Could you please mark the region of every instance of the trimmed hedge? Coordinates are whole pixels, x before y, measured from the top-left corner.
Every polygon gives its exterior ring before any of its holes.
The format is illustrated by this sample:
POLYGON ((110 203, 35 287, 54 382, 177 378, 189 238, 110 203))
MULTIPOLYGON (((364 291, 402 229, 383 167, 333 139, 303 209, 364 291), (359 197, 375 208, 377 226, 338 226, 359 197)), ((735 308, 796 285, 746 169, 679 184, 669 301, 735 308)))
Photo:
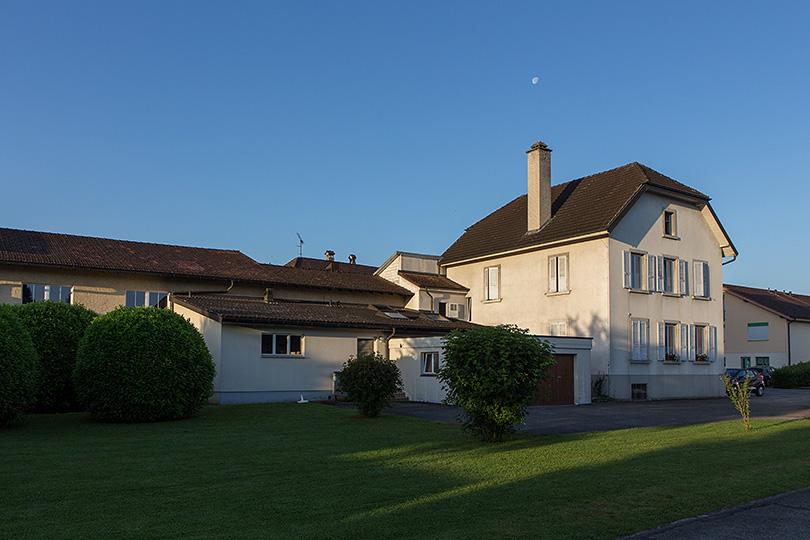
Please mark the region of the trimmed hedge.
POLYGON ((0 304, 0 427, 4 426, 21 418, 23 414, 33 403, 38 371, 38 360, 36 350, 29 334, 17 316, 15 308, 5 304, 0 304))
POLYGON ((181 419, 194 415, 201 409, 212 392, 215 369, 211 356, 201 335, 189 321, 169 310, 143 307, 133 308, 121 307, 95 319, 88 328, 80 344, 73 376, 78 397, 93 419, 111 422, 144 422, 181 419))
POLYGON ((378 354, 366 354, 350 357, 344 365, 339 377, 339 388, 347 393, 348 400, 355 402, 359 411, 363 416, 370 417, 378 416, 381 411, 388 406, 393 395, 402 384, 400 371, 395 362, 387 359, 378 354))
POLYGON ((779 368, 773 371, 772 376, 773 386, 779 388, 793 388, 801 386, 810 386, 810 361, 796 364, 779 368))
POLYGON ((96 314, 82 306, 50 301, 27 303, 17 307, 17 314, 31 336, 39 358, 39 377, 36 394, 36 401, 33 411, 39 413, 59 413, 81 410, 73 386, 72 374, 75 364, 79 342, 96 314))

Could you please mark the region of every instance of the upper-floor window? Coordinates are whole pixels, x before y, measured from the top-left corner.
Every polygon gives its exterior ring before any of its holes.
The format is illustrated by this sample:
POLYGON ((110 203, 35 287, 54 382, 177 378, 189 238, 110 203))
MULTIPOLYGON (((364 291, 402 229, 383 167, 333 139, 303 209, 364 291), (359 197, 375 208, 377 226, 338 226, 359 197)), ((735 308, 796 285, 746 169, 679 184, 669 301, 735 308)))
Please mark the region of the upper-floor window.
POLYGON ((500 300, 500 266, 494 266, 492 267, 488 267, 484 269, 484 276, 485 300, 500 300))
POLYGON ((662 292, 669 294, 676 294, 677 275, 678 265, 677 259, 668 257, 661 257, 662 275, 660 279, 662 286, 662 292))
POLYGON ((710 298, 710 272, 708 263, 703 261, 694 261, 694 296, 701 298, 710 298))
POLYGON ((436 375, 438 371, 439 367, 439 353, 434 351, 429 352, 423 352, 421 355, 421 375, 436 375))
POLYGON ((564 255, 549 256, 548 263, 549 293, 563 292, 568 291, 568 266, 567 261, 568 257, 565 253, 564 255))
POLYGON ((635 290, 644 290, 644 266, 645 254, 640 252, 624 251, 624 287, 635 290))
POLYGON ((126 307, 134 308, 139 306, 156 307, 161 301, 167 297, 167 293, 143 291, 126 291, 126 307))
POLYGON ((22 304, 40 301, 48 300, 65 303, 71 303, 72 287, 68 286, 64 286, 37 284, 22 284, 22 304))
POLYGON ((747 341, 769 341, 769 326, 767 322, 763 322, 761 323, 748 323, 748 334, 747 341))
POLYGON ((664 215, 663 222, 664 229, 663 233, 665 235, 663 236, 677 238, 677 228, 676 213, 673 211, 664 211, 664 215))
POLYGON ((275 334, 263 334, 261 336, 261 354, 266 356, 269 355, 279 355, 283 356, 290 355, 303 355, 303 336, 299 335, 275 334))

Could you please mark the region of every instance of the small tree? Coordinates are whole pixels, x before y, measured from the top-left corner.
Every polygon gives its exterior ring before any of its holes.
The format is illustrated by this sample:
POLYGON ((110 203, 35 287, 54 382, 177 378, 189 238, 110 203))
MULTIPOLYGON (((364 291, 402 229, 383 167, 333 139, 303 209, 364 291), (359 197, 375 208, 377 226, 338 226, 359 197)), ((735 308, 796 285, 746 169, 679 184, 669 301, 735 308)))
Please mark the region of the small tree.
POLYGON ((744 424, 747 430, 752 429, 750 422, 750 391, 748 385, 750 379, 747 375, 744 380, 735 380, 724 374, 721 378, 727 394, 738 411, 741 415, 744 424))
POLYGON ((551 345, 547 342, 530 336, 527 331, 512 325, 451 331, 444 341, 444 362, 438 373, 439 380, 445 384, 447 392, 446 402, 459 406, 462 410, 460 418, 465 428, 479 435, 484 441, 497 442, 516 430, 516 425, 523 423, 527 407, 538 393, 539 385, 554 362, 551 345))
POLYGON ((38 359, 31 337, 19 319, 12 306, 5 304, 0 304, 0 428, 10 423, 21 418, 23 413, 30 407, 33 402, 38 372, 38 359))
POLYGON ((72 374, 75 364, 79 341, 96 314, 80 305, 48 301, 24 304, 17 307, 17 311, 19 318, 30 334, 39 358, 40 375, 37 387, 34 412, 43 413, 56 413, 80 410, 73 385, 72 374))
POLYGON ((380 355, 364 353, 356 357, 352 356, 344 364, 339 376, 339 387, 346 392, 349 400, 355 402, 360 413, 368 418, 378 416, 381 411, 388 406, 393 394, 398 391, 402 384, 400 371, 395 362, 387 359, 380 355))

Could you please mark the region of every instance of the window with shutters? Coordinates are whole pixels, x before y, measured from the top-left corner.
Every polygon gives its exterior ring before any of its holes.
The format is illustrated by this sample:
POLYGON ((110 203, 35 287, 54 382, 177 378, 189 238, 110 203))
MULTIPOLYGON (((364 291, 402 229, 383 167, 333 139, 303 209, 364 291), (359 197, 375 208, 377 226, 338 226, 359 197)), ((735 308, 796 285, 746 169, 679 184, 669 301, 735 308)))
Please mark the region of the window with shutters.
POLYGON ((676 362, 680 360, 678 343, 679 333, 678 326, 680 325, 676 322, 661 322, 659 325, 659 344, 658 359, 662 361, 676 362))
POLYGON ((689 265, 687 260, 682 260, 682 259, 678 261, 679 270, 678 275, 678 293, 683 296, 689 296, 689 265))
POLYGON ((636 291, 644 291, 644 274, 646 253, 631 251, 624 251, 624 287, 636 291))
POLYGON ((549 294, 569 292, 568 277, 568 254, 550 256, 548 259, 548 268, 549 294))
POLYGON ((690 361, 711 362, 716 360, 717 354, 717 327, 705 324, 696 324, 691 326, 690 339, 690 361))
POLYGON ((710 272, 708 263, 703 261, 694 261, 693 265, 694 273, 694 287, 693 296, 697 298, 706 299, 710 298, 710 272))
POLYGON ((484 299, 487 301, 493 301, 500 300, 500 266, 495 266, 491 267, 484 268, 484 299))
POLYGON ((649 361, 648 345, 649 341, 649 319, 631 319, 631 361, 649 361))
POLYGON ((769 322, 762 322, 760 323, 748 323, 748 341, 769 341, 769 322))
POLYGON ((662 287, 662 292, 666 294, 677 294, 676 286, 678 285, 678 278, 677 273, 679 265, 677 259, 668 257, 661 257, 662 275, 660 279, 662 287))

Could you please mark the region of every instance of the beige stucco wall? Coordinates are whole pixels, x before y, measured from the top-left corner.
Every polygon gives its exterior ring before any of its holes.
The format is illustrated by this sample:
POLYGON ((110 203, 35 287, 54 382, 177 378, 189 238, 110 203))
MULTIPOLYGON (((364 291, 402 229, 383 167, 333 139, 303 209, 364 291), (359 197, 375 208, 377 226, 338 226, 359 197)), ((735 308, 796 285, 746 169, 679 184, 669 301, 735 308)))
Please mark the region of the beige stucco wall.
MULTIPOLYGON (((80 304, 98 313, 105 313, 125 303, 127 290, 159 292, 188 291, 222 291, 230 287, 230 282, 166 277, 137 274, 67 269, 53 269, 40 267, 0 264, 0 302, 16 304, 22 302, 22 283, 67 286, 73 287, 72 303, 80 304)), ((260 296, 264 290, 262 286, 246 284, 235 284, 230 294, 244 294, 260 296)))
POLYGON ((549 335, 551 322, 567 321, 568 336, 593 337, 593 347, 590 354, 590 366, 594 373, 606 373, 610 348, 608 333, 610 314, 608 307, 608 239, 603 238, 458 266, 446 267, 447 277, 469 288, 468 295, 471 299, 471 322, 488 325, 515 324, 535 335, 549 335), (568 293, 548 294, 548 257, 568 254, 568 293), (500 301, 486 301, 484 291, 484 269, 491 266, 500 266, 500 301))
POLYGON ((210 401, 213 403, 219 403, 221 384, 220 374, 222 355, 222 325, 215 321, 196 312, 179 305, 173 303, 168 307, 190 321, 200 332, 212 357, 216 370, 214 382, 214 393, 210 401))
POLYGON ((793 364, 804 362, 810 362, 810 323, 800 322, 794 322, 790 324, 791 352, 790 362, 793 364))
POLYGON ((642 196, 623 218, 611 234, 610 247, 610 336, 611 350, 608 374, 611 394, 624 400, 630 397, 630 384, 647 383, 650 400, 677 397, 703 397, 720 396, 723 392, 719 378, 723 370, 722 258, 718 241, 702 213, 693 206, 682 204, 660 196, 648 193, 642 196), (624 288, 624 251, 631 249, 645 252, 651 255, 673 257, 689 261, 690 296, 670 296, 660 293, 632 292, 624 288), (705 363, 688 362, 668 363, 658 362, 658 323, 663 321, 690 324, 704 324, 717 327, 717 355, 715 362, 705 363), (650 324, 649 349, 650 362, 646 363, 631 362, 631 318, 647 318, 650 324), (694 299, 694 263, 695 259, 708 262, 710 270, 710 300, 694 299), (663 236, 663 216, 665 210, 676 212, 678 240, 663 236))

